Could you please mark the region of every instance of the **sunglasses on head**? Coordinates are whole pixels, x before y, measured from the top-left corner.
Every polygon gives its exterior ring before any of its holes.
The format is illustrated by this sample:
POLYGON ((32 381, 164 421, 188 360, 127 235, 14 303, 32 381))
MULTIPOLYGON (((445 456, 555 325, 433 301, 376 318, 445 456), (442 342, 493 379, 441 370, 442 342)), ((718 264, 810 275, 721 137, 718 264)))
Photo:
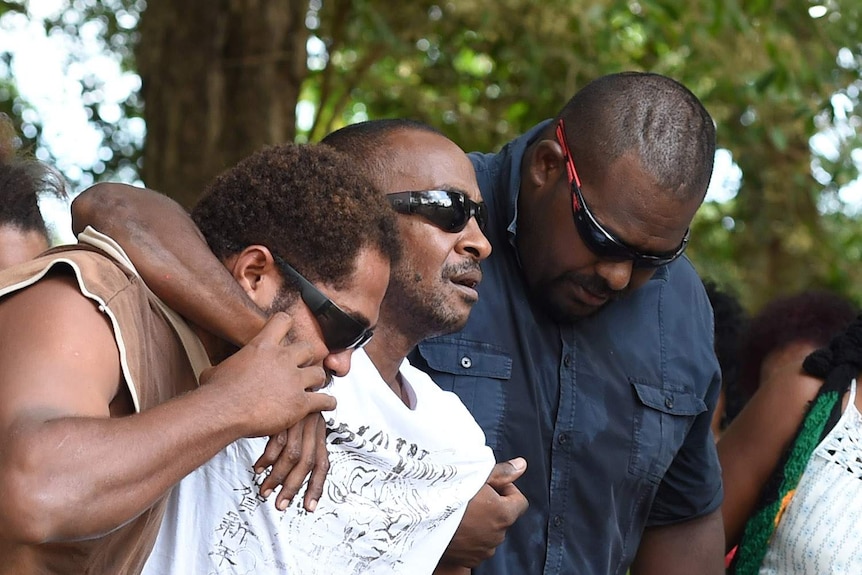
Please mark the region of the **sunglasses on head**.
POLYGON ((398 213, 419 215, 444 231, 454 233, 461 232, 466 226, 471 218, 475 217, 480 230, 484 231, 486 227, 488 218, 485 204, 472 201, 463 192, 443 190, 426 190, 424 191, 407 191, 392 193, 386 196, 390 204, 398 213))
POLYGON ((358 349, 366 345, 373 335, 373 330, 343 310, 296 270, 281 258, 273 254, 274 260, 284 275, 291 277, 298 282, 301 298, 309 308, 319 324, 326 345, 330 352, 334 353, 346 350, 358 349))
POLYGON ((581 191, 580 182, 566 139, 563 120, 557 122, 556 135, 565 157, 568 179, 571 186, 573 215, 577 231, 587 248, 600 258, 611 260, 632 260, 634 268, 655 268, 668 264, 680 257, 685 250, 690 236, 690 228, 686 230, 681 244, 674 250, 662 253, 645 253, 631 247, 602 226, 596 219, 586 204, 581 191))

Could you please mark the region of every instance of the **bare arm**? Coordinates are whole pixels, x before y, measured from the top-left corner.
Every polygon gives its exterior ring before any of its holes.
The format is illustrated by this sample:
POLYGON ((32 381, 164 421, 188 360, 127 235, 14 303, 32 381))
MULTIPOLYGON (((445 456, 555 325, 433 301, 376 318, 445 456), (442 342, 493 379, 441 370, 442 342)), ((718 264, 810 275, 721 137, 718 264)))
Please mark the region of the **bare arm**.
POLYGON ((80 194, 72 203, 72 224, 75 234, 79 233, 88 225, 116 240, 128 255, 147 284, 167 305, 197 325, 238 345, 249 342, 260 330, 267 319, 212 253, 192 220, 181 206, 166 196, 154 191, 118 183, 99 183, 80 194))
POLYGON ((672 525, 647 528, 644 532, 635 560, 631 567, 630 575, 688 575, 695 573, 702 575, 724 575, 723 531, 721 511, 717 510, 702 517, 672 525))
POLYGON ((821 384, 819 380, 803 374, 801 368, 803 360, 815 348, 807 344, 790 346, 777 354, 765 365, 763 381, 757 391, 742 411, 725 431, 717 445, 725 491, 722 507, 727 550, 738 544, 746 522, 756 506, 761 490, 792 440, 804 416, 807 405, 815 396, 821 384))
POLYGON ((139 414, 111 418, 110 406, 123 394, 118 352, 109 323, 92 302, 80 295, 71 278, 54 277, 4 299, 0 307, 0 485, 0 538, 30 543, 67 540, 98 536, 134 518, 180 479, 238 437, 272 434, 293 424, 311 411, 334 408, 334 398, 308 391, 324 381, 324 371, 318 367, 299 368, 311 359, 310 348, 304 344, 281 344, 292 322, 288 316, 277 313, 253 341, 220 365, 205 372, 200 388, 139 414))

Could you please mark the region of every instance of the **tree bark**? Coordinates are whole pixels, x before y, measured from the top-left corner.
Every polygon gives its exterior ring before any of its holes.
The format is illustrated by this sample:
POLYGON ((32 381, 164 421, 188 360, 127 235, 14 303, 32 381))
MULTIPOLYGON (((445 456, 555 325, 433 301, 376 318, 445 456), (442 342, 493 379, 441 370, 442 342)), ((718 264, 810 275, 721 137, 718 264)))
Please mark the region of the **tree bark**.
POLYGON ((139 25, 140 39, 136 54, 142 85, 147 133, 143 157, 142 179, 148 187, 161 191, 188 208, 192 206, 210 180, 224 170, 265 145, 291 141, 295 138, 295 110, 302 82, 307 74, 305 16, 309 6, 306 0, 149 0, 139 25))

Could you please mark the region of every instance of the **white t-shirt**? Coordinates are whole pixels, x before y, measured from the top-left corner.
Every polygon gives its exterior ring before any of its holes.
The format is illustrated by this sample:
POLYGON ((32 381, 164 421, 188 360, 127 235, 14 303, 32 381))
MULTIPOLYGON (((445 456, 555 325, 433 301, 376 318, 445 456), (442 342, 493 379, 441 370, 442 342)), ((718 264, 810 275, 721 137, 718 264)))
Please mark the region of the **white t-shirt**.
POLYGON ((323 413, 327 424, 327 443, 331 467, 315 513, 303 510, 304 487, 284 512, 275 509, 275 494, 262 501, 258 488, 264 477, 255 475, 251 468, 263 451, 267 438, 244 439, 234 442, 181 482, 174 490, 154 549, 143 575, 276 574, 335 575, 432 573, 461 520, 468 501, 480 490, 494 465, 493 453, 486 445, 483 432, 456 395, 439 389, 427 375, 404 362, 400 370, 411 404, 410 408, 387 386, 364 351, 353 353, 352 369, 345 378, 336 378, 328 391, 338 399, 337 410, 323 413))

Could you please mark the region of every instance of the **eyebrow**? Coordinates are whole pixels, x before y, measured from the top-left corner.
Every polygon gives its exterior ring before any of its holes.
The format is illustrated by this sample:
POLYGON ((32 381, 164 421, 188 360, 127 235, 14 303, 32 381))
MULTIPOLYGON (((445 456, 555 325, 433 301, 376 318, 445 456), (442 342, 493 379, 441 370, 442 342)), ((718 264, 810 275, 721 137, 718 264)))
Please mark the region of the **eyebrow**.
POLYGON ((377 327, 371 325, 370 319, 360 312, 349 309, 339 304, 337 304, 340 309, 346 314, 355 320, 362 324, 367 328, 372 328, 377 327))

